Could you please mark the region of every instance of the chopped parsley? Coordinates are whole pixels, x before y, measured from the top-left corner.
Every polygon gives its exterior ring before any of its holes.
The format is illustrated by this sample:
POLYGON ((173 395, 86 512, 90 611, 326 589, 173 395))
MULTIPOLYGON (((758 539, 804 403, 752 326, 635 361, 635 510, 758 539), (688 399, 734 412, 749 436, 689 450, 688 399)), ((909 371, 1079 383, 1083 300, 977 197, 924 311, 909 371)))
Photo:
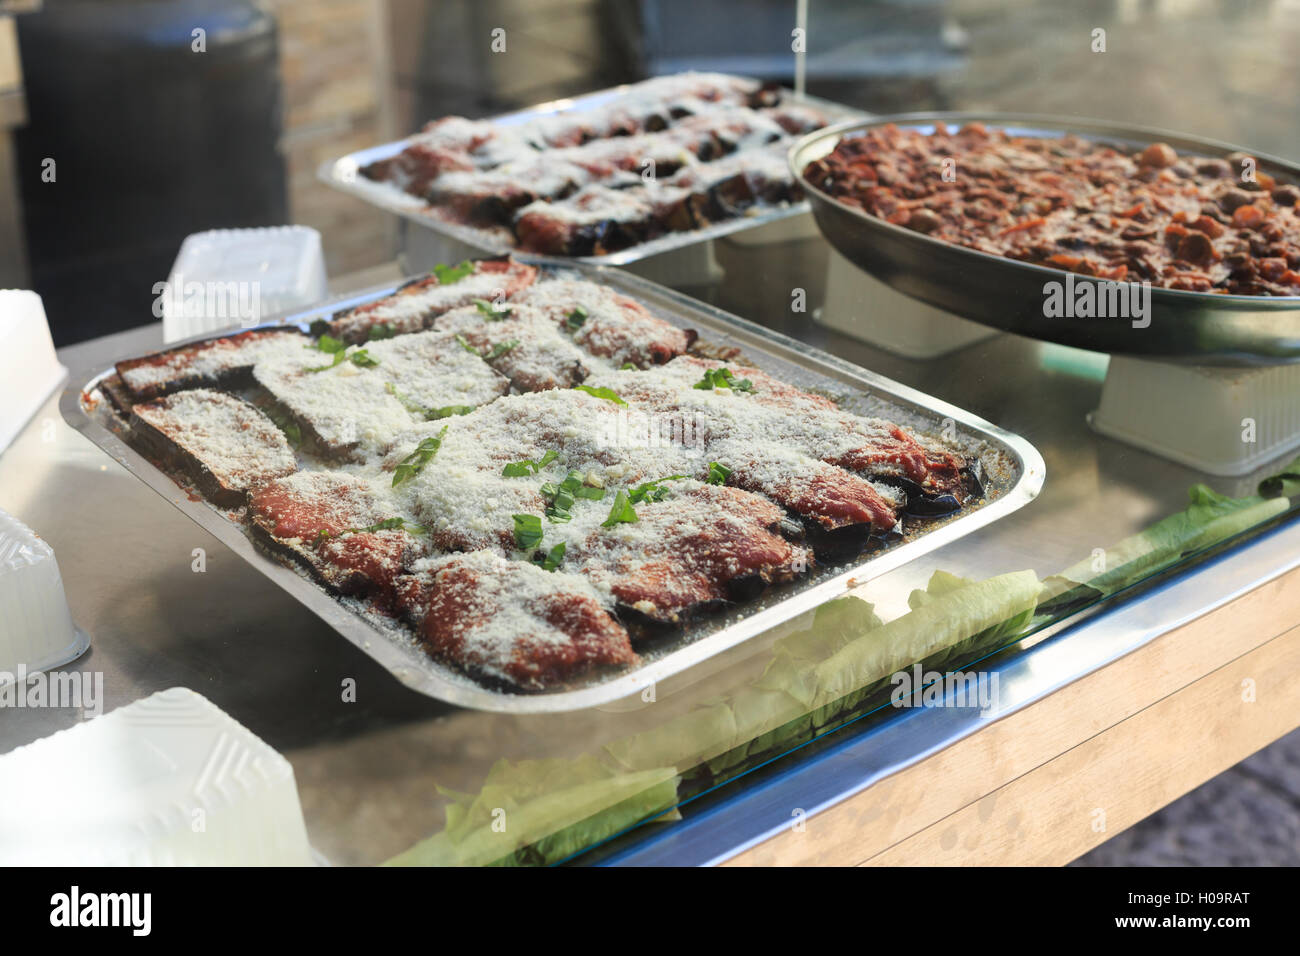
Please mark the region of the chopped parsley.
POLYGON ((481 298, 471 300, 479 312, 485 316, 486 320, 491 321, 498 321, 506 319, 511 315, 512 309, 509 307, 496 308, 493 303, 481 298))
POLYGON ((501 342, 492 347, 490 351, 486 350, 480 355, 485 361, 490 362, 502 357, 520 344, 519 340, 513 339, 501 342))
POLYGON ((437 408, 430 408, 422 405, 412 400, 399 391, 391 382, 385 382, 385 388, 392 395, 410 412, 421 415, 427 420, 438 420, 449 417, 468 414, 475 410, 476 406, 460 405, 445 406, 437 408))
POLYGON ((683 475, 673 475, 646 482, 631 489, 628 493, 628 498, 632 503, 653 502, 662 501, 669 493, 669 489, 661 486, 661 483, 676 480, 681 480, 687 477, 683 475))
POLYGON ((531 551, 539 545, 543 537, 541 518, 535 515, 525 514, 512 514, 514 525, 514 534, 516 542, 520 549, 526 551, 531 551))
POLYGON ((748 379, 735 379, 730 370, 724 367, 706 370, 701 381, 694 384, 693 388, 703 390, 709 390, 717 388, 726 388, 734 391, 749 392, 755 391, 752 381, 748 379))
POLYGON ((627 371, 629 370, 634 371, 638 371, 641 369, 636 364, 630 361, 626 361, 620 366, 620 370, 627 371))
POLYGON ((420 442, 416 449, 396 466, 392 483, 394 487, 412 478, 422 470, 437 453, 446 434, 449 426, 444 426, 437 436, 427 438, 420 442))
POLYGON ((518 340, 509 340, 498 343, 490 349, 478 350, 461 334, 457 334, 455 338, 462 348, 486 361, 490 362, 504 355, 520 344, 518 340))
POLYGON ((602 527, 610 528, 622 523, 636 523, 639 519, 626 491, 619 490, 606 520, 602 523, 602 527))
POLYGON ((346 360, 350 360, 359 367, 366 368, 372 368, 380 365, 379 360, 375 358, 365 349, 361 348, 349 354, 347 350, 347 345, 341 340, 329 335, 322 335, 316 344, 309 347, 333 356, 332 361, 325 365, 306 368, 307 372, 314 373, 328 370, 336 367, 346 360))
MULTIPOLYGON (((412 534, 422 535, 427 534, 427 530, 422 526, 406 522, 402 517, 393 517, 362 528, 350 528, 340 532, 338 536, 357 533, 372 533, 389 530, 402 530, 412 534)), ((317 541, 334 537, 328 530, 323 529, 317 532, 317 541)))
POLYGON ((504 468, 502 473, 503 477, 524 477, 538 472, 547 465, 558 458, 558 454, 553 450, 547 450, 539 460, 527 459, 508 464, 504 468))
POLYGON ((602 500, 605 494, 605 489, 587 485, 579 472, 570 470, 561 483, 548 482, 542 485, 540 492, 547 501, 546 517, 553 522, 566 522, 572 519, 571 509, 577 499, 602 500))
POLYGON ((563 560, 566 548, 565 542, 560 542, 543 555, 540 553, 534 556, 533 563, 539 565, 543 570, 553 572, 559 567, 563 560))
POLYGON ((596 387, 581 384, 573 386, 575 389, 585 392, 595 397, 611 401, 621 406, 627 406, 627 402, 620 397, 612 390, 604 387, 596 387))
POLYGON ((376 341, 393 338, 396 334, 394 329, 391 325, 384 323, 377 323, 370 328, 367 341, 376 341))
POLYGON ((717 485, 723 485, 733 472, 731 468, 717 461, 714 461, 709 463, 709 472, 706 480, 708 484, 717 485))
POLYGON ((297 449, 302 443, 303 437, 299 426, 288 413, 281 408, 274 405, 263 409, 268 418, 282 431, 293 448, 297 449))
POLYGON ((333 354, 346 350, 346 343, 342 340, 328 334, 321 334, 317 342, 306 347, 310 349, 315 349, 324 353, 333 354))
POLYGON ((474 271, 474 263, 468 259, 455 266, 451 266, 444 264, 438 264, 433 267, 433 273, 436 277, 439 285, 448 285, 453 284, 471 275, 474 271))
POLYGON ((589 316, 588 312, 583 306, 579 305, 568 313, 565 322, 565 327, 570 332, 576 332, 583 324, 589 316))
POLYGON ((349 358, 356 366, 364 368, 372 368, 380 365, 379 360, 373 357, 366 349, 362 348, 351 354, 349 358))

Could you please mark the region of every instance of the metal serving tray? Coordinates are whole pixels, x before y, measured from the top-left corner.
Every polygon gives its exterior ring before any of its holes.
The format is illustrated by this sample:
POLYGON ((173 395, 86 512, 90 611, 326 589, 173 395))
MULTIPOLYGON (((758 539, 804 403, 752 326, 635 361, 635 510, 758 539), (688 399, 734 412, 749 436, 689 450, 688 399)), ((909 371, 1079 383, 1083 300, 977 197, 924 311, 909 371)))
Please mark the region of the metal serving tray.
MULTIPOLYGON (((1122 318, 1048 318, 1043 315, 1044 283, 1064 279, 1065 270, 1022 262, 956 245, 888 222, 841 203, 815 187, 802 176, 805 166, 833 150, 841 138, 889 123, 931 134, 937 121, 953 126, 977 121, 1018 135, 1057 138, 1069 133, 1108 144, 1140 148, 1154 142, 1166 142, 1181 154, 1217 158, 1244 151, 1258 159, 1258 169, 1290 182, 1300 182, 1300 165, 1233 145, 1154 128, 1040 115, 929 111, 846 122, 808 134, 791 148, 788 161, 811 204, 818 227, 840 254, 897 291, 959 316, 1021 335, 1087 349, 1206 366, 1266 365, 1300 362, 1300 296, 1274 297, 1212 294, 1151 287, 1150 327, 1136 328, 1122 318)), ((1101 280, 1074 274, 1075 285, 1101 280)))
MULTIPOLYGON (((390 184, 368 180, 358 172, 364 165, 396 155, 408 145, 410 138, 360 150, 321 164, 317 176, 329 185, 475 249, 496 254, 510 254, 533 263, 567 264, 575 262, 611 265, 624 265, 809 212, 808 202, 756 207, 754 214, 717 222, 699 230, 671 233, 638 245, 602 256, 564 257, 527 253, 515 249, 513 239, 506 228, 476 228, 442 218, 428 203, 390 184)), ((627 84, 571 98, 550 102, 488 118, 507 127, 562 112, 580 112, 603 106, 630 90, 627 84)), ((814 107, 839 120, 860 120, 868 114, 833 102, 784 90, 790 101, 814 107)))
MULTIPOLYGON (((667 645, 645 657, 645 665, 574 689, 536 694, 512 694, 483 687, 426 656, 406 630, 385 621, 357 601, 333 596, 304 574, 257 550, 244 528, 221 509, 189 493, 126 442, 127 427, 99 392, 101 381, 115 373, 112 367, 77 376, 61 396, 60 407, 65 419, 134 474, 414 690, 457 705, 491 711, 535 713, 583 709, 623 699, 756 636, 824 602, 1011 513, 1038 496, 1046 474, 1042 457, 1029 442, 962 410, 774 332, 620 270, 587 266, 575 271, 633 297, 673 324, 698 330, 703 344, 741 349, 745 360, 794 384, 835 395, 847 410, 887 417, 920 431, 953 436, 964 454, 979 456, 985 467, 986 499, 947 519, 929 524, 894 544, 849 563, 821 568, 800 582, 772 588, 758 598, 684 627, 667 645)), ((393 291, 385 286, 258 327, 295 325, 306 331, 313 320, 393 291)), ((186 340, 196 342, 232 334, 228 332, 186 340)))

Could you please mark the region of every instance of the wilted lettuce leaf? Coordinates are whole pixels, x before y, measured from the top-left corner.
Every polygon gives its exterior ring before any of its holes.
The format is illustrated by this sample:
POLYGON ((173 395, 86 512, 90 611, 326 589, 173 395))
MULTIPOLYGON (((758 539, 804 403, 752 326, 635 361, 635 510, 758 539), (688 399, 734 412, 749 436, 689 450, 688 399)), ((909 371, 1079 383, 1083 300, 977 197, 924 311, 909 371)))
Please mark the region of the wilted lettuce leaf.
POLYGON ((531 862, 552 863, 674 805, 679 778, 673 768, 661 768, 626 774, 607 766, 593 755, 569 759, 560 758, 512 763, 502 760, 493 767, 478 795, 441 791, 452 799, 447 808, 446 829, 388 861, 390 865, 481 865, 512 862, 515 855, 525 850, 531 862))
POLYGON ((1046 581, 1050 597, 1065 593, 1077 585, 1086 585, 1104 596, 1112 594, 1175 563, 1183 556, 1214 545, 1286 511, 1290 505, 1286 498, 1267 499, 1256 496, 1233 498, 1217 493, 1204 484, 1196 484, 1189 489, 1190 504, 1186 510, 1170 516, 1119 543, 1106 551, 1102 560, 1091 556, 1046 581))
POLYGON ((1283 497, 1288 498, 1300 496, 1300 457, 1297 458, 1274 475, 1261 481, 1258 490, 1261 496, 1267 498, 1283 497))
POLYGON ((849 644, 816 667, 817 694, 814 703, 820 707, 857 694, 899 670, 926 659, 948 647, 993 629, 1013 626, 1017 620, 1027 620, 1036 605, 1041 586, 1032 570, 1001 575, 981 582, 966 582, 938 571, 931 581, 937 592, 914 592, 909 602, 913 610, 849 644))

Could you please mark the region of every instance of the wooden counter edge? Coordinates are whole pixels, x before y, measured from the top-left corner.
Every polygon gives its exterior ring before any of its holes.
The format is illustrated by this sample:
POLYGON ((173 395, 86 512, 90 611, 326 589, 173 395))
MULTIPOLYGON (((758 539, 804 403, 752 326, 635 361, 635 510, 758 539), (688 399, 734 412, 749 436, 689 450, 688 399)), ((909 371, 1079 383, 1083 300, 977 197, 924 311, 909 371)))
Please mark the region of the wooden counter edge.
POLYGON ((1154 640, 1135 651, 838 804, 727 861, 725 865, 984 864, 1066 863, 1204 782, 1300 724, 1300 681, 1282 682, 1300 669, 1300 569, 1295 569, 1154 640))

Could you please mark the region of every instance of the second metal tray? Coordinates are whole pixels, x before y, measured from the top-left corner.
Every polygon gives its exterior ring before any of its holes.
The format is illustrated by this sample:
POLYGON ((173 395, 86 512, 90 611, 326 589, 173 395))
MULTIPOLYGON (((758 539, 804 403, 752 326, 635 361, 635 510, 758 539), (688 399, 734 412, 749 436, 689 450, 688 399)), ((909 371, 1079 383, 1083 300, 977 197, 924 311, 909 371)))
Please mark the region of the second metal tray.
MULTIPOLYGON (((358 172, 363 166, 396 155, 408 145, 409 138, 363 149, 321 164, 317 176, 327 184, 470 247, 494 254, 510 254, 534 263, 567 264, 577 262, 608 265, 625 265, 808 212, 808 201, 755 208, 754 214, 723 220, 698 230, 670 233, 647 242, 601 256, 563 257, 526 253, 516 250, 508 229, 479 228, 455 222, 438 215, 436 207, 390 184, 368 180, 358 172)), ((562 112, 578 112, 598 108, 627 93, 629 86, 619 86, 569 99, 545 103, 489 118, 494 123, 510 126, 562 112)), ((799 96, 786 89, 791 101, 818 108, 837 121, 863 118, 867 114, 840 104, 810 96, 799 96)))
MULTIPOLYGON (((582 267, 580 273, 635 298, 668 322, 698 330, 703 343, 742 350, 745 360, 797 386, 833 394, 849 412, 886 417, 922 433, 945 434, 968 455, 979 456, 985 468, 986 499, 945 520, 922 528, 896 544, 844 564, 825 567, 802 581, 771 589, 757 599, 689 625, 639 667, 575 689, 528 695, 489 690, 429 658, 404 629, 386 624, 359 602, 335 597, 309 578, 259 551, 241 525, 207 501, 194 497, 126 442, 127 427, 98 392, 103 381, 115 373, 112 367, 77 376, 60 399, 63 418, 165 498, 414 690, 456 705, 498 712, 535 713, 577 710, 617 701, 715 656, 865 582, 1008 515, 1036 497, 1046 476, 1043 458, 1029 442, 960 409, 752 323, 617 269, 582 267)), ((307 329, 313 320, 392 291, 388 286, 288 317, 280 322, 307 329)), ((209 334, 189 341, 223 337, 209 334)))

